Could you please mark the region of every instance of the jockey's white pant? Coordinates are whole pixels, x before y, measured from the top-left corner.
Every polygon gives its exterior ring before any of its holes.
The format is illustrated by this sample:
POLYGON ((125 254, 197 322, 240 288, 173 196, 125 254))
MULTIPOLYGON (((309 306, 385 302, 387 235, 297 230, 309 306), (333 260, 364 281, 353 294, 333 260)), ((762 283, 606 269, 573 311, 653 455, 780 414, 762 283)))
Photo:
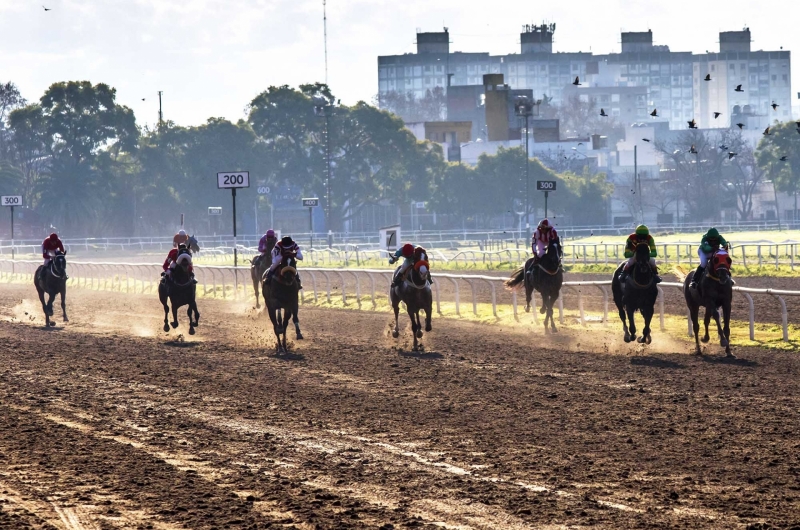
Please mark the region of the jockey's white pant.
POLYGON ((548 243, 544 242, 537 239, 532 245, 532 251, 534 255, 541 259, 546 252, 548 243))
MULTIPOLYGON (((636 255, 632 256, 628 259, 624 269, 627 270, 635 264, 635 256, 636 255)), ((657 270, 657 265, 655 259, 652 257, 650 257, 649 262, 650 265, 653 270, 657 270)))
POLYGON ((705 268, 709 260, 713 254, 713 252, 711 252, 707 253, 702 250, 702 248, 698 248, 698 255, 700 262, 700 267, 701 265, 704 269, 705 268))
POLYGON ((56 254, 52 251, 48 251, 48 257, 44 258, 43 265, 46 266, 52 261, 52 259, 55 255, 56 254))

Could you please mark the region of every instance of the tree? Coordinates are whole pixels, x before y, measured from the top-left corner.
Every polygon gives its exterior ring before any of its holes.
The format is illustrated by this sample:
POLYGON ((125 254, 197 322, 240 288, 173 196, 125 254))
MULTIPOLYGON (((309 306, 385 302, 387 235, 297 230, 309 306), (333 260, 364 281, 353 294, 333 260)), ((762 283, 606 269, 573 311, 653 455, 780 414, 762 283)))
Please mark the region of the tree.
POLYGON ((773 180, 776 190, 792 195, 794 199, 793 217, 796 222, 800 216, 798 209, 798 193, 800 193, 800 137, 799 133, 800 129, 795 122, 787 122, 771 126, 771 135, 763 137, 758 146, 755 158, 759 167, 768 173, 773 180), (780 159, 786 157, 785 161, 780 159))
POLYGON ((4 84, 0 83, 0 161, 4 160, 8 161, 11 157, 10 148, 10 133, 7 128, 7 122, 9 114, 14 110, 25 106, 27 102, 21 95, 17 87, 11 81, 4 84))
POLYGON ((374 100, 379 107, 401 117, 403 121, 409 123, 413 122, 440 121, 447 118, 447 99, 443 86, 427 90, 422 98, 418 99, 413 91, 405 93, 393 91, 378 95, 374 100))
POLYGON ((560 120, 559 125, 563 136, 568 137, 586 138, 594 134, 600 134, 608 137, 609 144, 614 144, 625 137, 624 126, 611 116, 605 117, 600 116, 600 109, 595 100, 581 101, 579 94, 572 94, 557 106, 555 115, 560 120))

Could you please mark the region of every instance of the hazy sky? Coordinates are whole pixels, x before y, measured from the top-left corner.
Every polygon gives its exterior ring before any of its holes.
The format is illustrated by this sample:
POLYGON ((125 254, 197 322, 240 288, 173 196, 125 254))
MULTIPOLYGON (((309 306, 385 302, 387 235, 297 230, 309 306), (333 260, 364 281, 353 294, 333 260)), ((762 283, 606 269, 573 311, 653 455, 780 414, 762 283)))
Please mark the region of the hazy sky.
MULTIPOLYGON (((118 101, 133 108, 140 124, 153 124, 157 118, 157 90, 164 90, 164 117, 186 125, 203 123, 208 117, 243 118, 246 104, 267 86, 324 80, 322 0, 0 0, 0 81, 14 81, 29 100, 37 100, 52 81, 83 80, 108 83, 118 89, 118 101)), ((453 51, 488 51, 494 54, 518 52, 520 26, 526 23, 557 22, 555 50, 607 52, 619 51, 620 30, 635 31, 653 30, 655 44, 668 44, 673 51, 718 51, 718 31, 751 27, 754 49, 792 50, 793 96, 800 90, 800 33, 796 26, 800 11, 800 0, 747 1, 741 0, 564 0, 545 3, 526 0, 485 1, 463 0, 328 0, 329 84, 345 103, 371 99, 377 91, 377 56, 413 52, 416 30, 437 31, 446 25, 450 28, 453 51)))

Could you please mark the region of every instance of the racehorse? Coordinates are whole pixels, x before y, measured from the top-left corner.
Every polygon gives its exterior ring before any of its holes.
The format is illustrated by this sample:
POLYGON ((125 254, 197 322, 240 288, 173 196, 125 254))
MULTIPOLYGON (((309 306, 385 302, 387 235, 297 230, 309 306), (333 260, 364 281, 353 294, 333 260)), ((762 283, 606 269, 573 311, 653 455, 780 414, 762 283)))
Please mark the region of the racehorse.
POLYGON ((709 325, 712 315, 716 323, 721 346, 725 348, 726 356, 733 357, 730 346, 730 330, 729 326, 733 288, 733 283, 730 272, 731 258, 726 250, 720 249, 715 252, 709 261, 705 271, 695 289, 688 287, 693 279, 695 271, 690 272, 684 280, 684 295, 691 316, 696 345, 696 354, 701 355, 700 342, 707 343, 709 339, 709 325), (705 308, 704 313, 704 320, 705 336, 699 339, 699 310, 701 306, 705 308), (719 306, 723 313, 724 327, 720 326, 719 306))
POLYGON ((34 277, 34 282, 46 319, 46 327, 54 326, 57 324, 49 319, 54 314, 53 307, 53 301, 57 293, 60 294, 62 313, 64 322, 68 322, 65 306, 66 287, 67 277, 66 271, 67 265, 65 254, 57 250, 47 267, 43 265, 39 266, 34 277), (44 295, 46 292, 49 298, 45 304, 44 295))
POLYGON ((191 252, 195 254, 199 252, 200 251, 200 247, 198 241, 194 235, 191 235, 188 240, 188 246, 191 252))
POLYGON ((655 279, 655 273, 650 265, 650 249, 648 243, 639 243, 635 250, 635 262, 625 284, 621 283, 619 277, 625 265, 623 262, 616 270, 612 279, 612 291, 614 302, 618 309, 623 325, 625 343, 636 340, 636 330, 634 318, 634 314, 637 310, 642 314, 644 321, 644 328, 638 342, 651 344, 651 321, 654 314, 654 308, 658 295, 658 289, 655 279))
POLYGON ((556 241, 551 241, 544 255, 536 265, 534 258, 529 258, 524 266, 517 269, 505 283, 506 287, 512 289, 524 282, 526 297, 525 312, 530 311, 531 300, 534 289, 540 292, 542 300, 541 314, 546 314, 544 325, 545 331, 557 332, 553 317, 553 305, 559 297, 563 281, 563 273, 561 269, 558 245, 556 241), (548 320, 551 325, 548 329, 548 320))
POLYGON ((187 253, 178 257, 176 265, 172 271, 170 280, 164 277, 159 285, 158 294, 164 309, 164 332, 169 332, 168 314, 170 310, 168 303, 172 305, 173 321, 171 325, 173 329, 178 327, 177 311, 181 306, 188 305, 187 315, 189 319, 189 335, 195 335, 195 326, 199 326, 199 314, 196 303, 196 285, 189 272, 189 266, 192 260, 187 253), (192 317, 194 313, 194 321, 192 317))
POLYGON ((413 351, 419 351, 419 340, 423 335, 419 311, 424 310, 426 315, 425 320, 425 331, 431 331, 432 299, 428 270, 429 265, 425 259, 416 262, 414 266, 406 276, 406 278, 395 287, 390 287, 390 298, 395 317, 395 325, 392 335, 396 339, 399 335, 399 305, 401 301, 405 304, 411 322, 413 338, 413 351))
POLYGON ((297 274, 295 258, 284 258, 280 269, 272 276, 271 281, 263 281, 262 292, 268 314, 273 326, 277 341, 277 353, 288 353, 286 332, 290 318, 295 326, 297 339, 302 341, 303 337, 300 329, 298 316, 299 302, 299 286, 296 278, 297 274))
POLYGON ((264 276, 266 272, 272 264, 272 258, 271 253, 266 253, 255 257, 251 261, 251 265, 250 270, 256 302, 256 308, 260 308, 259 297, 259 293, 263 288, 264 276))

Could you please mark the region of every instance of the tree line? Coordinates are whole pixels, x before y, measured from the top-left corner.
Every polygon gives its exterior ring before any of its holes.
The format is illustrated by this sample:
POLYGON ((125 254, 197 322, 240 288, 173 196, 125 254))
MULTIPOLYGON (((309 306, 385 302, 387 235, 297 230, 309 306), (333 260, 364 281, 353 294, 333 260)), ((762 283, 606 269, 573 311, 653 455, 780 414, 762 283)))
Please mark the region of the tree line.
MULTIPOLYGON (((52 84, 37 102, 28 102, 11 82, 0 86, 0 193, 21 195, 43 228, 51 226, 75 236, 122 236, 172 233, 180 213, 205 220, 208 207, 221 204, 228 197, 216 188, 216 171, 250 170, 252 181, 274 188, 290 186, 308 196, 324 197, 328 147, 332 169, 329 229, 337 230, 364 207, 377 204, 399 208, 413 201, 424 201, 444 217, 488 220, 523 205, 525 153, 521 148, 502 150, 495 156, 482 155, 476 167, 447 163, 438 144, 417 140, 398 116, 363 102, 350 106, 341 104, 326 85, 271 86, 247 104, 247 117, 236 122, 212 117, 200 126, 183 126, 167 120, 152 128, 138 126, 133 111, 117 101, 114 87, 79 80, 52 84), (326 122, 314 108, 324 104, 329 115, 326 140, 326 122)), ((562 212, 573 209, 582 222, 603 222, 606 200, 612 191, 602 175, 564 172, 558 175, 534 159, 530 163, 531 179, 561 180, 558 209, 562 212)), ((241 191, 239 197, 278 202, 279 198, 258 197, 255 187, 241 191)), ((531 191, 530 204, 539 198, 531 191)))

